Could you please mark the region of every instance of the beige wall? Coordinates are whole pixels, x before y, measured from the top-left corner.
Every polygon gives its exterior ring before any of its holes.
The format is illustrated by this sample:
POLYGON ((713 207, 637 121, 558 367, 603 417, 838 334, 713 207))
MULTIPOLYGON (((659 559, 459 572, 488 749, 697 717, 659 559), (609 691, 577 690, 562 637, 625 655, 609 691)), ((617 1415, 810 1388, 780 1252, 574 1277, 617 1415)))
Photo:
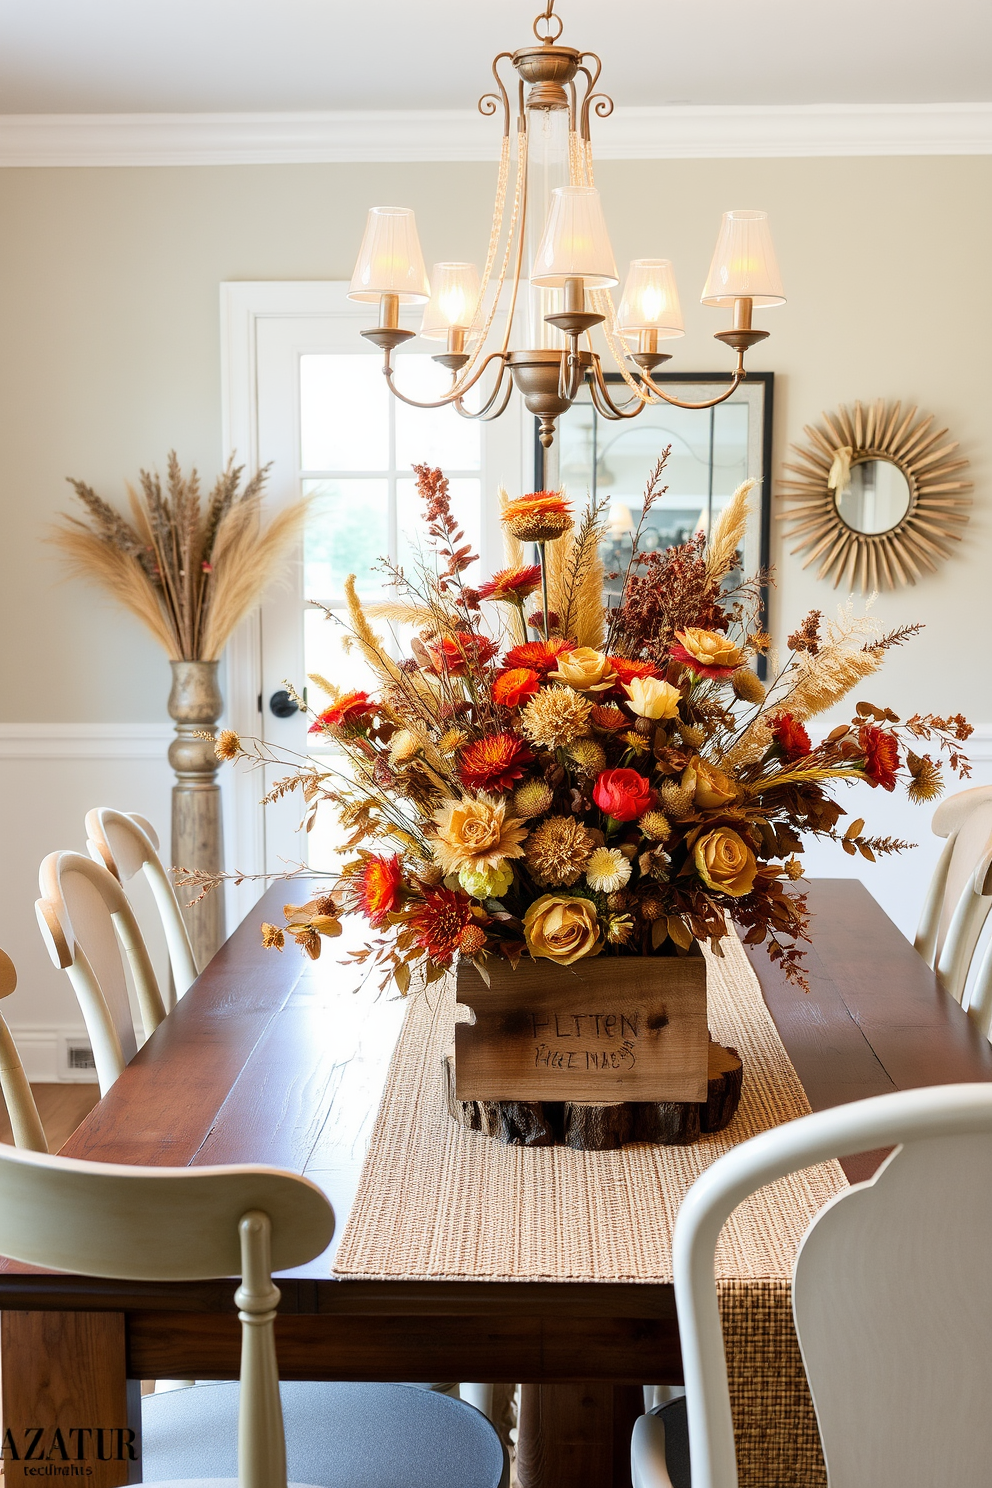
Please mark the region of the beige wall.
MULTIPOLYGON (((64 582, 41 540, 51 514, 67 505, 66 474, 80 475, 114 498, 142 463, 161 461, 170 446, 211 476, 220 460, 218 285, 224 279, 342 278, 349 273, 367 204, 397 199, 416 207, 427 259, 482 253, 494 171, 487 165, 360 166, 9 170, 0 173, 0 510, 4 539, 0 552, 3 633, 0 720, 160 720, 167 679, 165 660, 132 624, 86 586, 64 582)), ((978 502, 959 557, 914 591, 878 602, 884 619, 928 621, 925 638, 892 658, 884 690, 897 706, 965 707, 981 721, 992 719, 989 667, 963 639, 987 615, 992 546, 987 500, 992 468, 988 373, 992 286, 983 264, 992 234, 992 159, 921 158, 604 163, 598 172, 619 261, 662 251, 674 259, 690 328, 674 365, 689 370, 723 366, 728 353, 709 338, 720 317, 695 305, 721 208, 757 204, 771 212, 790 304, 765 315, 773 338, 752 355, 752 365, 777 372, 776 463, 807 421, 840 400, 881 396, 919 402, 948 424, 972 461, 978 502)), ((810 580, 778 544, 777 615, 791 620, 810 603, 832 604, 832 591, 810 580)))

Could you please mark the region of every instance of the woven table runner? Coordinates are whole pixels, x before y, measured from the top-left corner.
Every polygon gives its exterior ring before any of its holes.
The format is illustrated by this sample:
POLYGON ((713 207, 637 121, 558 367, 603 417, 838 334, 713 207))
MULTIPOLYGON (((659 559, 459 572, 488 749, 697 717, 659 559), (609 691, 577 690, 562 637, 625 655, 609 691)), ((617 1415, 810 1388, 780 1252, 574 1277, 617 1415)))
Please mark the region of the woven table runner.
MULTIPOLYGON (((809 1113, 808 1102, 762 998, 756 977, 736 936, 724 940, 724 958, 708 957, 708 1023, 714 1039, 739 1051, 745 1073, 740 1107, 729 1127, 688 1147, 633 1144, 609 1153, 509 1146, 455 1124, 447 1111, 442 1060, 453 1041, 454 977, 412 997, 388 1077, 356 1198, 336 1259, 335 1273, 354 1278, 671 1283, 671 1236, 680 1201, 694 1180, 717 1156, 756 1133, 809 1113)), ((816 1428, 792 1322, 789 1281, 797 1246, 813 1215, 847 1183, 840 1166, 830 1162, 765 1187, 737 1209, 723 1230, 716 1257, 734 1404, 741 1488, 809 1488, 826 1482, 816 1428)))

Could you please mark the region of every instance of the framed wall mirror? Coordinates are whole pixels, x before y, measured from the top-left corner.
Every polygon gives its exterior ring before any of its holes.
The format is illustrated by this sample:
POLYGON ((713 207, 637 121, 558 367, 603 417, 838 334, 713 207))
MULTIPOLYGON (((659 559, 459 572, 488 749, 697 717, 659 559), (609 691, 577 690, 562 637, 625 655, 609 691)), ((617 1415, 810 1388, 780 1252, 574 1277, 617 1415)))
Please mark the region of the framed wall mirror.
MULTIPOLYGON (((771 459, 774 373, 751 373, 729 400, 711 409, 683 409, 662 403, 647 406, 637 418, 620 422, 606 421, 596 412, 586 389, 560 419, 555 444, 546 452, 539 442, 535 420, 535 489, 565 487, 578 507, 584 506, 586 495, 595 501, 609 500, 607 533, 601 550, 606 570, 623 572, 630 557, 632 537, 638 521, 646 479, 664 447, 672 445, 665 477, 669 490, 653 508, 642 546, 660 548, 682 543, 700 529, 708 532, 739 483, 751 476, 760 482, 753 496, 753 514, 741 557, 745 573, 753 574, 768 567, 770 534, 768 483, 771 459)), ((698 401, 713 396, 714 385, 726 381, 725 373, 655 374, 655 379, 683 400, 698 401)), ((619 580, 607 585, 607 595, 614 599, 619 580)), ((623 382, 618 374, 609 374, 607 381, 623 382)))

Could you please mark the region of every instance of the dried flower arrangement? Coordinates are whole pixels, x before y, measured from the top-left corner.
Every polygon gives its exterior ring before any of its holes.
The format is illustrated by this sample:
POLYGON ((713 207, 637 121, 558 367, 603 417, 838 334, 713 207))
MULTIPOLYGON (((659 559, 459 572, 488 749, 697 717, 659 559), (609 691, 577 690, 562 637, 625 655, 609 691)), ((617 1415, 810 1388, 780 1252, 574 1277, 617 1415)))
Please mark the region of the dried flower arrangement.
MULTIPOLYGON (((837 780, 863 781, 889 792, 904 784, 912 801, 931 801, 943 788, 941 764, 924 747, 946 750, 948 768, 964 777, 970 769, 958 746, 972 731, 963 718, 916 714, 902 723, 891 710, 859 701, 849 721, 815 744, 805 725, 876 673, 890 648, 912 637, 919 625, 885 633, 846 610, 832 623, 814 609, 788 639, 788 654, 766 686, 752 664, 772 643, 758 627, 759 583, 736 572, 752 481, 739 488, 712 532, 662 552, 639 549, 644 520, 659 496, 667 451, 650 477, 619 604, 604 611, 598 551, 604 508, 591 508, 577 525, 562 492, 538 492, 502 505, 508 565, 475 589, 464 578, 474 557, 453 514, 442 471, 416 466, 429 543, 415 573, 381 565, 396 600, 363 607, 352 579, 347 587, 351 637, 380 683, 375 692, 342 692, 320 676, 310 678, 330 696, 309 732, 336 742, 352 763, 352 776, 309 760, 276 786, 272 796, 302 789, 309 823, 324 804, 337 811, 351 856, 325 895, 287 910, 287 927, 264 926, 265 943, 282 949, 287 932, 314 958, 324 935, 339 934, 341 913, 363 914, 374 934, 353 956, 406 992, 414 965, 422 963, 428 983, 443 975, 457 956, 472 958, 484 977, 487 958, 543 958, 566 967, 587 956, 685 954, 697 940, 717 953, 734 920, 747 944, 763 944, 793 982, 805 987, 801 942, 809 940, 806 898, 798 889, 804 833, 831 839, 870 860, 909 844, 866 834, 861 819, 840 830, 842 809, 829 792, 837 780), (372 628, 376 618, 416 627, 408 658, 395 661, 372 628), (528 543, 538 544, 540 564, 527 562, 528 543)), ((229 732, 218 741, 219 756, 272 763, 272 751, 229 732)))
POLYGON ((237 625, 257 602, 301 528, 306 502, 296 503, 262 525, 261 506, 268 466, 260 471, 239 490, 243 469, 230 460, 203 505, 197 471, 184 477, 174 451, 169 454, 165 492, 158 475, 140 472, 141 495, 129 486, 130 521, 81 480, 69 479, 87 514, 84 520, 66 515, 50 536, 76 574, 98 581, 150 631, 172 660, 216 661, 237 625))

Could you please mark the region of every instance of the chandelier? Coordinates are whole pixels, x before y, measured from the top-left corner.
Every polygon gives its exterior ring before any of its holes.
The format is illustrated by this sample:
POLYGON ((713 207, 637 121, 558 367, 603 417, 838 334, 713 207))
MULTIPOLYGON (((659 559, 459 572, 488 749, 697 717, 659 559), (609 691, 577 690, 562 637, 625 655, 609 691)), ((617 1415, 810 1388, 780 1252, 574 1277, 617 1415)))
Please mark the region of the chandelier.
POLYGON ((614 108, 609 95, 596 91, 602 64, 597 54, 560 45, 563 24, 550 0, 532 27, 539 44, 498 54, 491 65, 497 91, 481 97, 478 110, 488 118, 502 113, 503 134, 490 240, 482 273, 471 263, 436 263, 428 281, 412 209, 372 207, 348 295, 352 300, 379 304, 378 325, 360 333, 383 352, 383 371, 392 394, 406 403, 422 409, 452 405, 463 417, 490 420, 503 414, 515 386, 540 423, 539 438, 546 449, 553 443, 556 421, 587 383, 598 414, 612 420, 635 418, 648 404, 669 403, 682 408, 709 408, 728 399, 745 378, 744 355, 769 333, 752 327, 752 310, 786 302, 765 212, 750 210, 725 212, 700 303, 732 310, 732 328, 715 333, 737 356, 728 386, 704 402, 686 402, 664 391, 653 375, 670 357, 659 344, 685 333, 671 261, 658 257, 631 262, 617 309, 610 291, 620 281, 593 173, 590 117, 607 118, 614 108), (400 390, 392 353, 416 333, 399 325, 400 305, 424 303, 421 337, 445 343, 434 359, 452 375, 445 396, 425 403, 400 390), (597 327, 627 389, 620 402, 613 399, 590 334, 597 327), (492 334, 502 305, 507 305, 501 336, 492 334), (466 406, 466 395, 482 383, 476 407, 466 406))

